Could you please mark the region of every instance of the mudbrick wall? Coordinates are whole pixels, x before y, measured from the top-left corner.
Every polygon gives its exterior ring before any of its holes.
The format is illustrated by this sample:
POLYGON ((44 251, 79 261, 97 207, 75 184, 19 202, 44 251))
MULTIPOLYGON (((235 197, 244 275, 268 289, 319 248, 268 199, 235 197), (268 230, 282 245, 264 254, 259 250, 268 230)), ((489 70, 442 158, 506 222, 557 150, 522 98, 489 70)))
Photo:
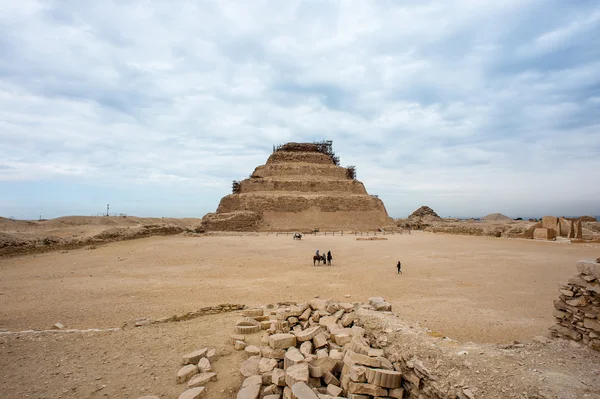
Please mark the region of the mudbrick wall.
POLYGON ((577 263, 577 269, 579 274, 569 279, 567 285, 560 285, 560 298, 554 301, 554 313, 557 323, 549 329, 555 336, 580 342, 596 350, 600 350, 600 262, 600 257, 595 261, 581 261, 577 263))

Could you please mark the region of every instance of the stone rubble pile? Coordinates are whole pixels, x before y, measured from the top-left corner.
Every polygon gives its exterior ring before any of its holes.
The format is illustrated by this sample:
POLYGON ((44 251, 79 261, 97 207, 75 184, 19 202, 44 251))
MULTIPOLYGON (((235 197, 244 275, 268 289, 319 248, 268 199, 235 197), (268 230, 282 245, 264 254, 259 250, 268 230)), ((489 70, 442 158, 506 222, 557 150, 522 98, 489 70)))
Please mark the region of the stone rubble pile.
POLYGON ((179 396, 179 399, 197 399, 206 395, 206 385, 210 382, 217 380, 217 373, 212 371, 211 361, 212 363, 216 356, 216 349, 212 348, 204 348, 187 354, 182 357, 182 363, 183 367, 177 372, 176 379, 177 384, 187 384, 188 389, 179 396))
POLYGON ((382 298, 369 298, 369 304, 337 302, 320 299, 315 299, 303 304, 287 303, 275 308, 246 309, 242 312, 244 319, 236 324, 236 333, 229 337, 236 350, 244 350, 248 356, 239 369, 245 379, 237 396, 238 399, 328 399, 347 398, 358 399, 381 398, 402 398, 421 386, 421 379, 428 376, 419 373, 419 366, 408 369, 403 365, 391 362, 385 355, 376 339, 365 338, 365 329, 358 325, 357 310, 361 308, 379 311, 391 311, 391 305, 382 298), (247 345, 246 337, 254 332, 263 331, 262 346, 247 345), (401 367, 409 373, 400 371, 401 367))
MULTIPOLYGON (((184 321, 207 315, 211 315, 235 311, 246 308, 244 304, 232 304, 226 303, 220 305, 204 307, 200 309, 182 314, 164 317, 157 319, 143 318, 135 320, 133 327, 142 327, 148 325, 184 321)), ((125 328, 128 324, 127 322, 124 326, 125 328)))
POLYGON ((554 336, 567 339, 578 341, 596 350, 600 350, 600 264, 596 261, 580 261, 577 265, 578 274, 568 280, 568 285, 560 285, 560 299, 554 301, 554 313, 557 323, 550 328, 554 336))

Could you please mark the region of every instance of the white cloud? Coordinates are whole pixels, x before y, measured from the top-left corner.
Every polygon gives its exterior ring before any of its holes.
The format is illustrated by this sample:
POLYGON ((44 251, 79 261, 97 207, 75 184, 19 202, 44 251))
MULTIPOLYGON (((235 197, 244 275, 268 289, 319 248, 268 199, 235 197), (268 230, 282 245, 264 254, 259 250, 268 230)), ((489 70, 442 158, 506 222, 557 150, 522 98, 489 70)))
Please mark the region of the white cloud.
MULTIPOLYGON (((219 198, 228 192, 231 179, 243 178, 268 157, 272 143, 330 138, 343 163, 354 164, 370 192, 380 193, 392 215, 404 215, 425 202, 451 214, 502 212, 600 213, 586 198, 597 198, 600 193, 593 181, 599 169, 600 135, 599 91, 600 83, 600 50, 588 38, 600 36, 599 7, 535 1, 483 2, 465 0, 437 3, 376 1, 288 2, 160 2, 22 1, 17 3, 3 0, 0 17, 0 185, 10 198, 19 198, 15 182, 33 185, 54 181, 100 186, 117 192, 135 186, 142 200, 145 190, 165 186, 174 198, 160 212, 177 213, 184 195, 199 198, 189 213, 197 216, 215 209, 219 198), (545 187, 562 187, 549 196, 537 195, 545 187)), ((36 207, 36 198, 27 207, 36 207)))

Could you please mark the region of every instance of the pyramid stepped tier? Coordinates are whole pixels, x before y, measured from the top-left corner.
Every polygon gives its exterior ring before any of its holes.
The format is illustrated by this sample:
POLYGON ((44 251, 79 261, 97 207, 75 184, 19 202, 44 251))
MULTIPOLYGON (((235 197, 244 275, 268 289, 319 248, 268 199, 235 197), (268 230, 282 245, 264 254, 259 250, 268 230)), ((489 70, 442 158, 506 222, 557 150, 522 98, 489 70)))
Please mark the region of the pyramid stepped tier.
POLYGON ((338 160, 331 151, 331 141, 321 143, 288 143, 274 150, 267 163, 256 168, 249 179, 234 183, 234 193, 222 198, 216 213, 207 215, 203 220, 203 227, 207 230, 292 230, 309 231, 316 228, 322 230, 370 230, 394 226, 394 222, 388 215, 383 202, 374 196, 369 195, 362 183, 354 179, 353 170, 337 166, 338 160))
POLYGON ((246 179, 240 183, 242 193, 264 192, 293 192, 302 194, 307 193, 329 193, 334 194, 338 193, 343 194, 367 194, 366 190, 363 184, 355 180, 323 179, 310 179, 295 177, 285 177, 282 178, 246 179))
POLYGON ((299 163, 284 163, 263 165, 256 168, 252 175, 253 178, 279 177, 294 176, 316 176, 319 180, 334 179, 348 179, 346 169, 338 167, 332 164, 315 164, 303 162, 299 163))

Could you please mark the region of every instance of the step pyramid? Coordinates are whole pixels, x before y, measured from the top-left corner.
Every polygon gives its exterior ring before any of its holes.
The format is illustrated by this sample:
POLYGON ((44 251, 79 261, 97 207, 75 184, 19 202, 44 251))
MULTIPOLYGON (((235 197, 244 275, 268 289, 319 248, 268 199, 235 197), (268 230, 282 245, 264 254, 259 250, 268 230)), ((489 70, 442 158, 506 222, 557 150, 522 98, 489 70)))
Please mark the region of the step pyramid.
POLYGON ((234 181, 232 189, 233 193, 222 198, 216 212, 207 214, 203 219, 202 227, 207 230, 258 231, 277 231, 350 230, 371 230, 394 226, 393 220, 389 217, 382 201, 375 196, 369 195, 361 182, 355 179, 355 167, 340 167, 338 157, 333 153, 331 140, 318 143, 289 143, 275 147, 266 164, 258 166, 248 179, 239 182, 234 181))

